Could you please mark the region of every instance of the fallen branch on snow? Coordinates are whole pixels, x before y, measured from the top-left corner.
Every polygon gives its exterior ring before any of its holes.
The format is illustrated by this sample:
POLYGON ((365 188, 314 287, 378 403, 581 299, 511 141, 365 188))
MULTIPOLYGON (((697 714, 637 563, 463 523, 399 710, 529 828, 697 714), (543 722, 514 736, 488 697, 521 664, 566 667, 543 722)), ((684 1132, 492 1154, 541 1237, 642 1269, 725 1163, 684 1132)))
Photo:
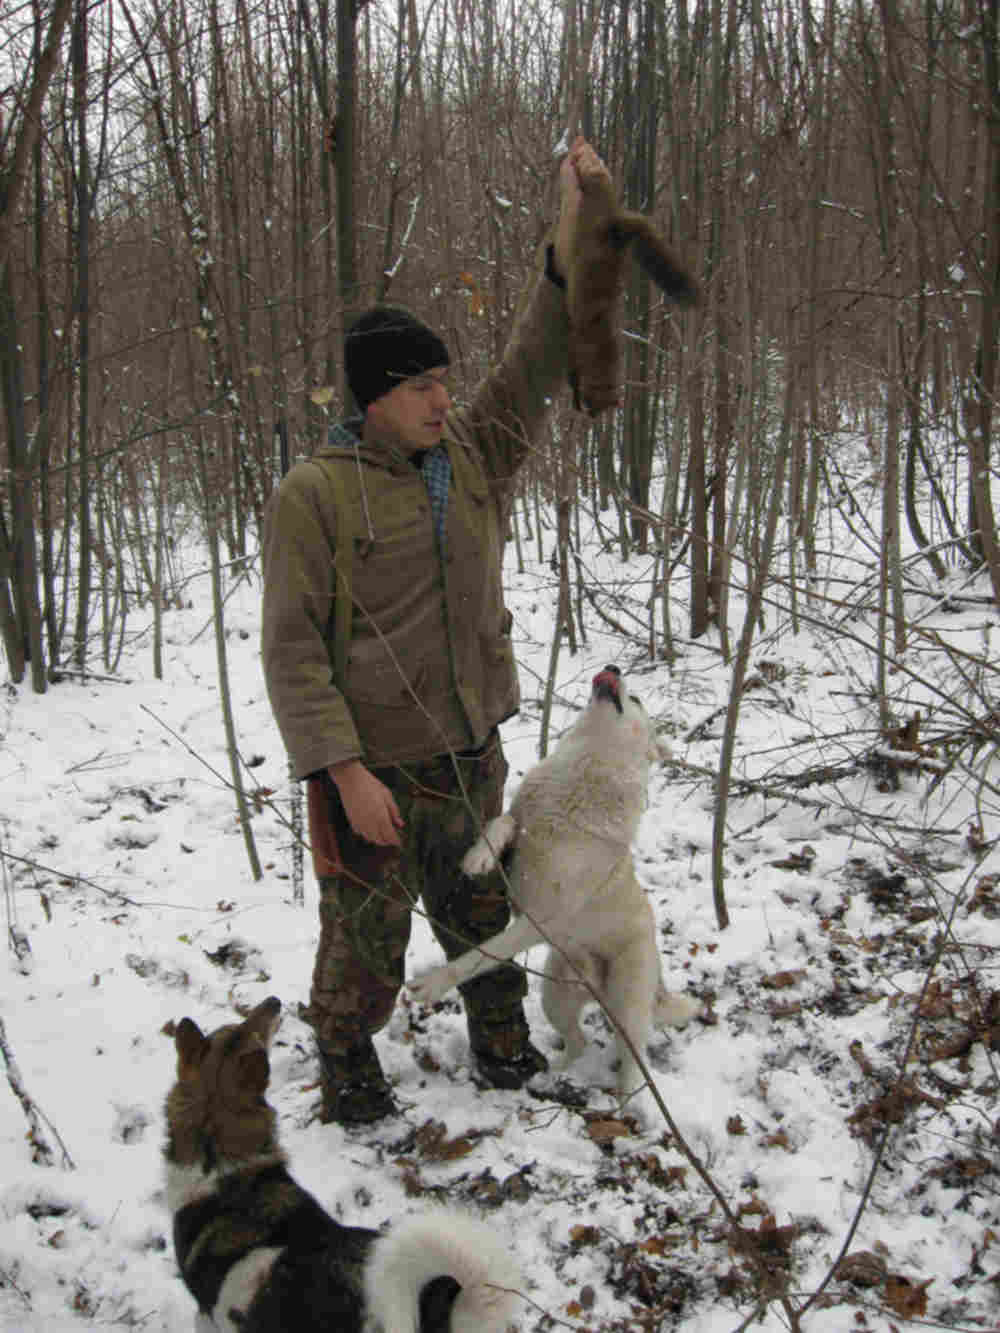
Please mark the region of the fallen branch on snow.
POLYGON ((0 1049, 5 1061, 8 1083, 22 1107, 29 1124, 28 1139, 32 1148, 32 1160, 38 1165, 51 1165, 54 1155, 42 1127, 43 1121, 56 1139, 62 1154, 62 1164, 65 1169, 75 1169, 75 1165, 58 1132, 27 1092, 15 1059, 9 1045, 3 1020, 0 1017, 0 1049))

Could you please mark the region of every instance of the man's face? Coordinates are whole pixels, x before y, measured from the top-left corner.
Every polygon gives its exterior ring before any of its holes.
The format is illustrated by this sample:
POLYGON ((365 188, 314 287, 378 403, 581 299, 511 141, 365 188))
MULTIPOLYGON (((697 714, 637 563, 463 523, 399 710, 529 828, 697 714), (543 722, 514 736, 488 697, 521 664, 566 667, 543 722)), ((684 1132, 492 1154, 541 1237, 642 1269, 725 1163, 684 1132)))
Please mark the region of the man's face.
POLYGON ((450 395, 444 380, 449 370, 445 365, 402 380, 392 389, 369 404, 366 417, 378 430, 386 430, 396 435, 410 452, 431 448, 440 442, 445 416, 450 406, 450 395))

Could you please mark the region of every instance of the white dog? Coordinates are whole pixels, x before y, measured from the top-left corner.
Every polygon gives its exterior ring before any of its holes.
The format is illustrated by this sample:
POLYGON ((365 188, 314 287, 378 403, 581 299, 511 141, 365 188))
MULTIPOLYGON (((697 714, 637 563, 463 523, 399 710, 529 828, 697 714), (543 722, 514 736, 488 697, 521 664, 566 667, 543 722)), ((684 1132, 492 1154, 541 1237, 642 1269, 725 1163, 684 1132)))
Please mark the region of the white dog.
MULTIPOLYGON (((495 868, 505 849, 510 901, 518 914, 504 931, 448 963, 410 982, 411 995, 429 1005, 450 990, 545 940, 550 946, 545 966, 542 1003, 545 1014, 564 1039, 567 1065, 580 1055, 586 1043, 578 1020, 592 990, 641 1055, 653 1024, 682 1027, 703 1007, 692 998, 667 992, 662 981, 653 912, 636 877, 630 848, 646 805, 649 766, 661 754, 652 724, 640 702, 630 696, 618 667, 608 666, 594 677, 591 698, 585 711, 549 756, 527 773, 507 812, 492 820, 464 858, 462 869, 469 875, 482 875, 495 868)), ((623 1100, 634 1097, 645 1081, 629 1044, 618 1030, 619 1092, 623 1100)), ((647 1121, 655 1106, 647 1092, 628 1105, 647 1121)))

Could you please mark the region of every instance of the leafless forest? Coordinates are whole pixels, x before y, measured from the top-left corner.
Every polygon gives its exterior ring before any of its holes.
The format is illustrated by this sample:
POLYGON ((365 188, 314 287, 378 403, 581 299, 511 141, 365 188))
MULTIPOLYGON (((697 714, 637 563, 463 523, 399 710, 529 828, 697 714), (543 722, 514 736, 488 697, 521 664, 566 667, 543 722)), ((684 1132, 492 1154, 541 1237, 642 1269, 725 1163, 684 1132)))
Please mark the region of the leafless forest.
MULTIPOLYGON (((163 676, 163 616, 187 603, 181 549, 195 530, 212 576, 220 686, 236 797, 254 877, 260 877, 226 686, 225 601, 256 558, 262 509, 284 464, 312 451, 346 409, 340 357, 344 321, 375 298, 411 305, 448 340, 461 397, 500 354, 556 204, 558 144, 580 129, 608 161, 626 207, 648 214, 698 276, 701 304, 679 313, 635 267, 622 303, 625 403, 593 421, 561 400, 546 445, 524 471, 509 523, 513 551, 540 571, 557 612, 547 696, 559 653, 610 630, 631 666, 692 652, 727 671, 728 706, 708 694, 675 699, 689 756, 680 779, 709 792, 704 819, 717 925, 728 924, 723 857, 728 809, 753 796, 819 819, 827 806, 810 791, 867 774, 883 793, 913 775, 947 794, 952 849, 939 865, 898 848, 933 831, 866 810, 866 787, 849 816, 925 886, 968 871, 947 919, 860 857, 845 860, 843 902, 809 932, 814 954, 835 959, 816 1010, 814 1052, 847 1033, 869 976, 923 970, 897 1071, 884 1075, 855 1040, 828 1064, 832 1103, 858 1068, 884 1091, 850 1114, 874 1159, 859 1218, 892 1131, 911 1111, 973 1105, 986 1129, 982 1173, 995 1172, 1000 998, 987 922, 999 916, 1000 874, 984 872, 1000 824, 998 658, 989 633, 1000 602, 1000 553, 991 487, 1000 305, 1000 0, 503 0, 0 0, 0 677, 58 717, 59 681, 116 675, 141 603, 157 677, 163 676), (846 680, 842 730, 794 717, 795 682, 778 651, 752 654, 775 623, 817 630, 846 680), (776 694, 797 735, 768 765, 734 765, 739 708, 776 694), (978 1042, 990 1067, 980 1088, 941 1078, 924 1094, 907 1073, 922 1019, 954 1021, 926 1062, 960 1060, 978 1042), (947 992, 932 978, 965 906, 985 944, 947 992), (852 940, 835 923, 865 892, 893 929, 852 940), (602 546, 603 587, 581 555, 579 532, 597 527, 602 546), (980 606, 984 623, 949 639, 942 616, 980 606), (909 929, 933 921, 933 948, 909 929), (632 556, 653 574, 632 580, 632 556)), ((763 1241, 722 1294, 753 1316, 778 1299, 793 1331, 824 1291, 827 1276, 795 1307, 763 1241)), ((712 974, 711 942, 696 960, 705 992, 749 996, 730 1028, 807 976, 794 962, 760 981, 746 960, 712 974)), ((810 869, 813 846, 779 860, 760 851, 760 882, 730 873, 729 896, 810 869)), ((980 1129, 954 1131, 968 1171, 980 1171, 980 1129)), ((889 1305, 906 1318, 926 1313, 925 1286, 917 1299, 889 1305)), ((724 1134, 737 1147, 746 1126, 732 1114, 724 1134)), ((787 1226, 764 1238, 779 1249, 797 1238, 787 1226)), ((652 1309, 675 1309, 656 1291, 637 1296, 652 1309)), ((980 1283, 995 1320, 996 1274, 980 1283)), ((54 842, 25 845, 51 865, 54 842)), ((984 1273, 973 1245, 968 1282, 984 1273)), ((957 1326, 944 1301, 933 1318, 957 1326)))
POLYGON ((202 522, 217 566, 254 554, 261 510, 285 451, 308 454, 344 406, 339 351, 345 317, 375 297, 409 303, 446 334, 466 388, 499 352, 555 202, 555 148, 569 125, 589 135, 611 165, 626 205, 649 213, 698 273, 705 299, 693 314, 670 311, 636 268, 624 303, 627 393, 623 409, 594 423, 564 408, 553 424, 552 445, 526 473, 511 537, 542 542, 541 508, 554 513, 553 565, 564 581, 563 628, 574 631, 573 515, 591 507, 622 551, 660 552, 663 593, 647 628, 651 654, 671 655, 669 588, 684 587, 690 638, 716 628, 728 654, 730 590, 748 590, 756 614, 777 577, 795 615, 814 611, 821 507, 838 505, 872 548, 880 639, 876 686, 885 727, 893 720, 885 672, 907 643, 907 581, 934 584, 956 569, 985 570, 995 600, 1000 576, 990 477, 1000 291, 1000 89, 997 0, 790 3, 636 0, 555 4, 440 0, 31 0, 3 10, 0 232, 4 455, 0 486, 0 632, 10 674, 42 692, 59 671, 111 670, 134 602, 171 603, 171 542, 178 522, 202 522), (838 445, 848 430, 863 438, 881 489, 881 512, 857 505, 838 445))

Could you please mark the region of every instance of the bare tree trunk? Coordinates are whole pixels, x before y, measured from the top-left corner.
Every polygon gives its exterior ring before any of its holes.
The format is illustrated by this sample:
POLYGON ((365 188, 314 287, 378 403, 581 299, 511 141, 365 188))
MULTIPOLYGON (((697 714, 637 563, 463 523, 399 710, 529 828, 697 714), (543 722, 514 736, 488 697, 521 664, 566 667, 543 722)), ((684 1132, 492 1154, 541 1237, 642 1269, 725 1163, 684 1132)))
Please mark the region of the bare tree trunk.
POLYGON ((975 541, 987 568, 995 601, 1000 605, 1000 552, 991 495, 990 453, 995 395, 997 387, 997 341, 1000 334, 1000 48, 999 0, 984 0, 982 11, 984 94, 988 107, 986 143, 987 161, 984 172, 983 230, 985 239, 978 363, 978 373, 975 380, 976 412, 975 427, 968 432, 969 464, 969 485, 974 519, 975 541))
MULTIPOLYGON (((208 391, 211 401, 237 418, 230 366, 220 335, 218 309, 220 302, 212 255, 205 242, 208 211, 198 162, 192 166, 188 185, 176 135, 171 133, 159 77, 147 44, 141 42, 129 4, 123 0, 121 6, 135 40, 142 50, 150 89, 150 107, 164 155, 177 206, 184 221, 185 235, 194 276, 193 283, 199 327, 208 355, 208 391)), ((203 425, 198 419, 194 428, 201 501, 212 571, 213 610, 221 707, 237 809, 253 877, 259 880, 261 873, 244 789, 231 702, 225 642, 217 496, 210 473, 203 425)), ((180 75, 177 52, 165 33, 166 53, 172 74, 171 91, 174 96, 188 99, 180 75)), ((188 343, 190 393, 192 402, 197 398, 192 338, 188 343)), ((194 110, 190 100, 185 101, 189 118, 194 110)))
POLYGON ((557 507, 557 519, 560 537, 559 577, 556 614, 553 627, 553 634, 541 713, 538 752, 539 758, 544 758, 548 751, 551 710, 562 637, 567 628, 572 628, 572 606, 571 593, 567 569, 564 574, 562 558, 569 540, 564 545, 562 538, 564 528, 568 540, 569 520, 569 502, 565 496, 560 496, 557 507))
MULTIPOLYGON (((387 213, 381 265, 376 281, 376 303, 386 301, 392 280, 400 270, 392 263, 396 228, 396 215, 400 192, 400 180, 402 164, 399 150, 406 74, 404 37, 407 20, 407 0, 397 0, 396 41, 393 83, 393 103, 388 158, 389 176, 387 213)), ((400 265, 404 257, 402 251, 399 258, 400 265)))
POLYGON ((73 652, 75 666, 82 674, 86 672, 92 568, 91 494, 89 441, 90 419, 90 227, 91 203, 88 109, 88 0, 77 0, 72 33, 73 107, 76 150, 74 203, 76 216, 75 244, 76 289, 75 310, 77 332, 78 468, 78 557, 77 598, 73 652))
POLYGON ((731 681, 719 765, 713 826, 712 859, 713 894, 718 925, 721 930, 730 924, 725 895, 724 854, 728 803, 739 711, 748 663, 770 569, 783 499, 784 477, 789 453, 794 396, 795 376, 789 373, 786 379, 785 402, 772 479, 766 526, 759 559, 754 569, 740 638, 731 666, 731 681))
POLYGON ((204 438, 199 427, 196 441, 198 464, 202 480, 206 536, 210 555, 214 635, 215 639, 220 700, 232 786, 236 801, 238 817, 253 878, 260 881, 262 873, 253 833, 250 811, 245 792, 230 690, 228 667, 217 515, 210 489, 204 438))
POLYGON ((10 533, 5 532, 0 511, 0 626, 13 680, 22 680, 26 664, 30 661, 32 688, 37 693, 45 692, 47 684, 42 636, 42 620, 36 564, 36 539, 31 481, 32 460, 27 437, 22 355, 9 263, 0 266, 0 383, 8 440, 10 533))
POLYGON ((27 178, 28 164, 39 136, 42 122, 42 108, 53 75, 57 68, 63 33, 72 11, 74 0, 56 0, 49 22, 48 34, 44 47, 37 54, 31 74, 23 112, 17 124, 13 153, 9 161, 0 160, 0 177, 2 181, 0 192, 0 268, 7 262, 12 224, 27 178))
POLYGON ((806 336, 804 366, 805 391, 808 407, 804 487, 801 516, 801 537, 807 575, 811 581, 816 576, 817 564, 815 533, 820 478, 824 448, 821 428, 820 383, 825 343, 819 331, 828 306, 823 297, 824 281, 829 269, 822 241, 822 225, 830 171, 830 139, 833 126, 829 105, 829 66, 835 57, 834 0, 824 0, 822 12, 822 33, 816 34, 815 26, 818 15, 809 0, 802 0, 800 10, 809 70, 808 114, 810 123, 810 150, 807 156, 809 180, 806 250, 806 336))
POLYGON ((690 548, 691 578, 690 633, 694 640, 706 633, 713 620, 713 610, 710 600, 709 556, 708 495, 706 479, 705 406, 704 401, 705 387, 703 370, 698 365, 689 378, 688 389, 689 438, 688 470, 691 501, 691 543, 690 548))
POLYGON ((730 316, 728 306, 731 288, 728 235, 729 193, 723 159, 731 77, 735 3, 727 4, 724 31, 722 0, 711 0, 712 86, 711 177, 709 188, 711 202, 711 231, 708 279, 713 288, 712 312, 715 350, 714 367, 714 411, 711 473, 708 498, 712 512, 711 545, 708 554, 708 601, 719 632, 724 656, 729 656, 724 612, 727 604, 722 586, 725 558, 730 451, 732 446, 733 420, 730 380, 730 316))
MULTIPOLYGON (((929 293, 933 280, 929 251, 933 224, 933 186, 931 157, 933 98, 918 100, 912 88, 897 69, 894 73, 899 90, 907 105, 911 144, 917 158, 916 215, 913 219, 915 236, 916 260, 915 320, 911 364, 907 369, 902 347, 899 356, 903 374, 907 433, 904 485, 904 505, 908 528, 918 550, 922 551, 936 578, 942 581, 946 575, 946 567, 939 553, 931 546, 918 510, 917 481, 925 455, 922 437, 922 418, 925 396, 929 397, 928 363, 933 334, 929 317, 929 293)), ((936 35, 933 29, 934 20, 928 5, 925 36, 928 81, 933 85, 937 77, 936 35)))
POLYGON ((897 658, 905 649, 905 627, 900 556, 899 507, 899 390, 897 370, 898 331, 892 311, 886 325, 886 420, 882 461, 882 499, 877 652, 877 694, 883 735, 895 723, 888 697, 888 675, 890 663, 890 631, 892 635, 892 651, 897 658))
POLYGON ((337 149, 336 164, 337 266, 341 316, 345 328, 359 307, 360 295, 356 258, 355 177, 356 163, 356 145, 355 141, 357 56, 355 34, 355 7, 358 0, 336 0, 337 72, 337 149))
POLYGON ((885 377, 886 417, 882 469, 882 496, 877 684, 880 718, 883 733, 892 722, 888 700, 888 667, 890 620, 892 635, 892 650, 897 657, 905 650, 905 620, 900 553, 900 375, 899 361, 901 305, 901 246, 897 184, 898 170, 897 147, 894 123, 895 104, 893 71, 897 68, 896 45, 898 38, 895 0, 880 0, 886 51, 886 72, 874 56, 869 58, 874 84, 876 124, 875 136, 882 214, 880 221, 883 249, 890 274, 889 298, 885 324, 885 377))
MULTIPOLYGON (((645 273, 635 264, 627 290, 626 319, 631 332, 625 355, 626 376, 622 450, 624 482, 633 507, 631 513, 631 539, 634 549, 643 553, 647 550, 648 526, 643 515, 649 511, 655 440, 651 395, 651 334, 652 318, 651 283, 645 273)), ((625 153, 625 203, 631 208, 649 212, 656 196, 657 95, 655 9, 650 0, 638 0, 636 19, 638 27, 638 59, 628 40, 628 32, 622 35, 620 81, 623 89, 625 153), (632 70, 635 63, 634 85, 632 70)))
MULTIPOLYGON (((49 471, 52 442, 52 423, 54 408, 48 347, 51 331, 48 262, 49 223, 48 216, 48 174, 44 167, 42 142, 36 138, 32 152, 34 185, 33 218, 33 258, 35 270, 34 286, 37 315, 38 410, 34 454, 38 475, 39 540, 40 544, 42 616, 50 671, 59 662, 61 649, 56 611, 56 597, 53 540, 52 484, 49 471)), ((34 9, 34 30, 33 45, 36 64, 42 57, 42 39, 41 15, 37 4, 34 9)))
POLYGON ((163 680, 163 615, 165 594, 164 585, 164 543, 166 538, 164 523, 166 503, 167 443, 164 435, 158 466, 155 470, 153 575, 151 584, 153 604, 153 670, 155 679, 163 680))

